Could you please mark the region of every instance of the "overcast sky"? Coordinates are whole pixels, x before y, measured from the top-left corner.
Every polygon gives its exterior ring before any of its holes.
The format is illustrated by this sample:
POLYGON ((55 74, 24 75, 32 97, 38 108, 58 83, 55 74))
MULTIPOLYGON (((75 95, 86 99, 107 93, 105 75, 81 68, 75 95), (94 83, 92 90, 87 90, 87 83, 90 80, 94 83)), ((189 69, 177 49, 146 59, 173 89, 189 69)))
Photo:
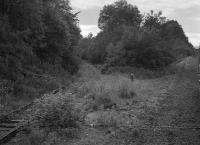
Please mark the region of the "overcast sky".
MULTIPOLYGON (((200 43, 200 0, 126 0, 130 3, 134 5, 139 6, 138 7, 142 14, 149 12, 151 10, 157 11, 162 10, 163 14, 163 16, 165 16, 169 19, 174 19, 178 21, 182 26, 191 43, 195 46, 198 46, 200 43)), ((102 9, 104 5, 112 3, 117 0, 71 0, 71 4, 75 11, 82 11, 79 15, 80 25, 80 27, 84 36, 88 35, 88 33, 92 32, 95 36, 99 31, 99 30, 97 26, 98 19, 100 10, 102 9)))

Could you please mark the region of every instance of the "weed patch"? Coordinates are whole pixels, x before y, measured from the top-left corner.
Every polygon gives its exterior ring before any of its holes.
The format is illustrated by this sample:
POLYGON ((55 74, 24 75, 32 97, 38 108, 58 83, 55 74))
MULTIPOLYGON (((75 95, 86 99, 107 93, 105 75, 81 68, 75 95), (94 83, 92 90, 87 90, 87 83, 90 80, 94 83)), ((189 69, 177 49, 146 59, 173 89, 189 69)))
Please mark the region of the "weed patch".
POLYGON ((36 100, 36 104, 34 108, 33 119, 38 123, 40 127, 46 128, 52 130, 56 130, 68 128, 78 128, 78 123, 80 120, 79 116, 77 111, 73 109, 73 105, 71 104, 69 99, 65 96, 62 95, 58 93, 54 95, 52 94, 48 94, 43 97, 40 99, 36 100))

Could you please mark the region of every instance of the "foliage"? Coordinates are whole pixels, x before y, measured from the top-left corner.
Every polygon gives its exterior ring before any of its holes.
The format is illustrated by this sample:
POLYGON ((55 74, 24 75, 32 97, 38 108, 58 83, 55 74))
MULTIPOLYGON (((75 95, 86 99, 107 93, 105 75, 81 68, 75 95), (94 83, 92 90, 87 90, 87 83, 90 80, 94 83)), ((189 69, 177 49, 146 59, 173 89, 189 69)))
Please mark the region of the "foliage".
POLYGON ((135 67, 141 67, 153 70, 158 69, 162 69, 167 66, 171 63, 178 59, 194 54, 194 50, 192 45, 188 41, 181 26, 177 21, 173 20, 169 20, 163 16, 161 11, 157 13, 151 11, 145 15, 141 15, 139 9, 135 6, 128 4, 128 2, 124 0, 120 0, 112 4, 104 6, 100 13, 99 20, 98 24, 101 31, 96 37, 92 37, 92 39, 84 38, 81 40, 86 42, 83 47, 83 43, 78 44, 80 48, 82 48, 82 53, 86 59, 95 64, 105 64, 105 66, 123 66, 123 65, 135 67))
POLYGON ((63 95, 58 93, 59 94, 52 95, 54 94, 49 94, 45 95, 40 99, 36 100, 35 103, 33 115, 33 119, 38 122, 39 126, 52 130, 56 130, 68 128, 78 128, 78 123, 80 120, 78 114, 73 108, 73 106, 67 98, 63 95))
POLYGON ((163 25, 162 24, 166 23, 166 18, 164 17, 162 17, 162 13, 160 10, 157 14, 153 12, 153 10, 151 10, 149 14, 148 12, 144 19, 146 20, 143 22, 143 27, 150 29, 154 28, 161 29, 159 28, 163 25))
MULTIPOLYGON (((0 49, 0 65, 1 71, 0 76, 4 78, 16 81, 21 77, 25 77, 26 73, 24 66, 29 66, 36 65, 39 63, 47 62, 51 64, 56 64, 61 62, 71 55, 73 55, 73 50, 78 41, 80 37, 80 31, 77 25, 77 14, 72 13, 72 9, 69 4, 69 1, 60 0, 58 1, 42 0, 44 1, 36 0, 24 0, 8 1, 4 0, 0 2, 2 8, 0 12, 1 17, 0 20, 0 49)), ((64 67, 66 70, 70 70, 71 68, 64 67)), ((70 65, 78 65, 72 63, 70 65)))
POLYGON ((48 70, 58 68, 62 68, 65 73, 73 74, 78 71, 79 61, 75 55, 74 49, 80 38, 80 30, 78 26, 77 13, 74 13, 68 0, 17 0, 13 1, 7 0, 1 0, 0 5, 0 80, 7 80, 12 82, 12 91, 8 94, 19 99, 31 99, 58 87, 58 83, 46 79, 43 75, 49 73, 48 70), (34 77, 38 75, 42 77, 34 77))
POLYGON ((100 29, 109 31, 121 25, 132 25, 138 27, 140 24, 142 20, 141 15, 137 7, 130 4, 128 4, 126 0, 120 0, 118 1, 117 1, 113 4, 104 6, 103 10, 101 10, 100 15, 98 22, 98 25, 100 29))
POLYGON ((93 41, 93 36, 94 35, 90 34, 88 36, 81 39, 79 43, 79 46, 81 47, 77 47, 76 50, 76 54, 80 57, 85 60, 89 60, 90 59, 88 55, 87 55, 91 50, 90 51, 93 41))
POLYGON ((123 58, 125 54, 125 51, 123 49, 123 44, 119 42, 120 43, 117 43, 115 47, 112 43, 108 45, 106 49, 107 53, 107 60, 106 60, 108 64, 112 66, 115 65, 113 66, 120 65, 124 65, 125 63, 123 58))

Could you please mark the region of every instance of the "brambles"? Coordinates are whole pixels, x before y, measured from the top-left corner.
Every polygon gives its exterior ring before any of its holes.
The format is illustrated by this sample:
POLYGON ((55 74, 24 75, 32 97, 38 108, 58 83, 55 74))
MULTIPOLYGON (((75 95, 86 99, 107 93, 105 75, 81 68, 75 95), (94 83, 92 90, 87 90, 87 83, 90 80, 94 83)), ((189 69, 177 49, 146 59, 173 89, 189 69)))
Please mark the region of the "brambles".
POLYGON ((49 94, 44 96, 40 99, 36 100, 33 114, 33 118, 41 127, 46 128, 52 130, 56 130, 68 128, 78 128, 78 123, 80 120, 78 113, 77 111, 73 109, 73 106, 66 96, 60 95, 62 94, 56 93, 58 94, 49 94))

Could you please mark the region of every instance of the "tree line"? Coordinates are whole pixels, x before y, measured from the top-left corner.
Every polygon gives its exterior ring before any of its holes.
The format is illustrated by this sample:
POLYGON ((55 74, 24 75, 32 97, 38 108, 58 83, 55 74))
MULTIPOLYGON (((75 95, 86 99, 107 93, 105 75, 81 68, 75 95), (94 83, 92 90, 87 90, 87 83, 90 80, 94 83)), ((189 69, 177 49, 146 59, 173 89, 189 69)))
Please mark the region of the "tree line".
POLYGON ((81 40, 79 44, 78 51, 78 55, 82 58, 91 62, 95 64, 105 64, 108 66, 128 66, 141 67, 149 69, 156 69, 165 67, 171 63, 176 60, 194 54, 194 48, 189 42, 180 24, 175 20, 170 20, 162 16, 162 12, 155 13, 154 11, 150 11, 148 14, 142 15, 137 6, 130 4, 125 0, 118 0, 112 4, 106 5, 103 8, 100 12, 100 15, 98 21, 98 26, 101 31, 94 38, 91 34, 81 40))
POLYGON ((161 68, 180 58, 193 54, 194 52, 193 46, 189 43, 180 24, 174 20, 169 20, 162 16, 162 12, 155 13, 152 11, 144 15, 142 15, 137 6, 130 5, 126 0, 119 0, 111 4, 104 6, 99 15, 98 26, 101 30, 96 37, 90 36, 82 38, 78 24, 78 13, 74 13, 69 1, 70 0, 0 0, 0 77, 3 78, 16 81, 18 78, 26 76, 27 70, 32 70, 44 64, 59 65, 70 73, 75 73, 78 69, 78 63, 76 57, 77 55, 83 59, 96 64, 105 64, 108 66, 131 66, 142 67, 150 69, 161 68))
POLYGON ((77 13, 74 13, 72 8, 68 0, 1 0, 0 3, 0 77, 3 79, 7 79, 15 81, 21 76, 25 76, 28 68, 36 68, 40 65, 48 63, 54 65, 59 65, 71 73, 75 72, 78 68, 74 56, 74 48, 78 42, 81 37, 80 32, 78 25, 77 13))

